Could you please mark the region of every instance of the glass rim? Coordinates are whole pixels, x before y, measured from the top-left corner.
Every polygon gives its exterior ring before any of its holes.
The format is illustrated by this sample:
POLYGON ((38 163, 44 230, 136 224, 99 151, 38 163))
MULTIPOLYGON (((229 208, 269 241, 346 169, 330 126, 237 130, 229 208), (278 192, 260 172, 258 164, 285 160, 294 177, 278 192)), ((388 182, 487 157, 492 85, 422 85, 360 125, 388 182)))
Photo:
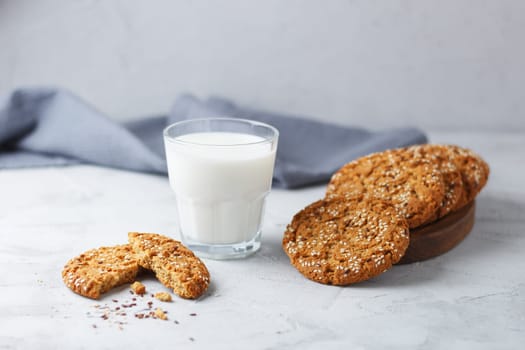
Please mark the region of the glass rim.
POLYGON ((163 131, 164 139, 170 142, 183 145, 187 145, 207 147, 211 146, 214 147, 235 147, 255 145, 269 143, 278 138, 279 134, 278 129, 268 124, 250 119, 226 117, 218 117, 214 118, 203 118, 189 119, 173 123, 165 127, 163 131), (222 144, 202 143, 187 141, 177 140, 177 138, 169 135, 169 130, 175 127, 196 122, 205 122, 208 121, 217 121, 240 122, 240 123, 263 127, 272 131, 272 136, 259 141, 230 144, 222 144))

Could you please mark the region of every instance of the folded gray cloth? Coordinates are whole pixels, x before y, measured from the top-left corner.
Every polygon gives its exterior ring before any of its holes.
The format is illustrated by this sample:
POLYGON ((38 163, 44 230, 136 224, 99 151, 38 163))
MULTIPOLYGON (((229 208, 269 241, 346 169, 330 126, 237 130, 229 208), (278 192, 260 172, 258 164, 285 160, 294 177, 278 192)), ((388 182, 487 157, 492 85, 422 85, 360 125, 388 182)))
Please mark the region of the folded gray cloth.
POLYGON ((0 169, 89 163, 129 170, 163 174, 167 174, 162 135, 163 128, 174 122, 187 119, 224 116, 258 120, 275 126, 280 132, 273 186, 285 188, 295 188, 328 181, 332 173, 348 161, 372 152, 426 142, 426 136, 415 128, 402 128, 376 132, 354 127, 345 127, 297 117, 242 108, 225 99, 213 98, 202 101, 186 94, 178 98, 168 116, 149 117, 122 125, 113 121, 82 100, 65 90, 43 88, 19 89, 0 101, 0 169))

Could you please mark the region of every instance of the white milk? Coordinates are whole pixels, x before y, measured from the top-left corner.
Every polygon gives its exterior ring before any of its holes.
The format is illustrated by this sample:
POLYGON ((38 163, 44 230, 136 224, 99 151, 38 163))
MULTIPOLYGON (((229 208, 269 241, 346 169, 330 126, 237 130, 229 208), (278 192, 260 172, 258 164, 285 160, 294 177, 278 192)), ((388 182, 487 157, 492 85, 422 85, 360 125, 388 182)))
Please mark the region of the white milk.
POLYGON ((224 132, 189 133, 178 137, 173 142, 166 142, 167 159, 171 186, 176 195, 181 230, 184 236, 201 243, 214 244, 222 244, 239 243, 253 239, 260 229, 265 197, 270 190, 275 158, 275 151, 269 142, 257 143, 265 140, 256 135, 224 132))

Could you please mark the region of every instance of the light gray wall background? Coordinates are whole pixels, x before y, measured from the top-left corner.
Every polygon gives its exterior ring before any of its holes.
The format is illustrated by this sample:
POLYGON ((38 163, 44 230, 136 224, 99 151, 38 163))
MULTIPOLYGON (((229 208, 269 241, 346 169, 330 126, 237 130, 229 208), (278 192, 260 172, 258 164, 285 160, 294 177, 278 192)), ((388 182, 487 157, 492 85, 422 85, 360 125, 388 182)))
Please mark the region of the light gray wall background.
POLYGON ((168 111, 177 94, 188 92, 204 97, 213 94, 228 97, 242 104, 264 109, 307 115, 315 118, 376 128, 410 124, 429 129, 525 129, 525 0, 397 0, 311 1, 307 0, 137 1, 32 1, 0 0, 0 96, 17 87, 29 85, 57 85, 69 88, 114 118, 121 120, 168 111))

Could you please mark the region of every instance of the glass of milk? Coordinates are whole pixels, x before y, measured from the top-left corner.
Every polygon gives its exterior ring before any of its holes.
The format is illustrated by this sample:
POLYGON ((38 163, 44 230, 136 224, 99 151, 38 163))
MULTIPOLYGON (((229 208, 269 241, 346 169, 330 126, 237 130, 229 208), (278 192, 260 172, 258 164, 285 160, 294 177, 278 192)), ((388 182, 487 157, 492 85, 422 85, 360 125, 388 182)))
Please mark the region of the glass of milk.
POLYGON ((271 186, 279 133, 277 129, 269 125, 253 121, 233 118, 215 118, 187 120, 170 125, 164 131, 164 137, 170 184, 176 197, 179 228, 182 241, 199 256, 217 259, 241 258, 253 254, 261 247, 261 227, 266 197, 270 190, 271 186))

